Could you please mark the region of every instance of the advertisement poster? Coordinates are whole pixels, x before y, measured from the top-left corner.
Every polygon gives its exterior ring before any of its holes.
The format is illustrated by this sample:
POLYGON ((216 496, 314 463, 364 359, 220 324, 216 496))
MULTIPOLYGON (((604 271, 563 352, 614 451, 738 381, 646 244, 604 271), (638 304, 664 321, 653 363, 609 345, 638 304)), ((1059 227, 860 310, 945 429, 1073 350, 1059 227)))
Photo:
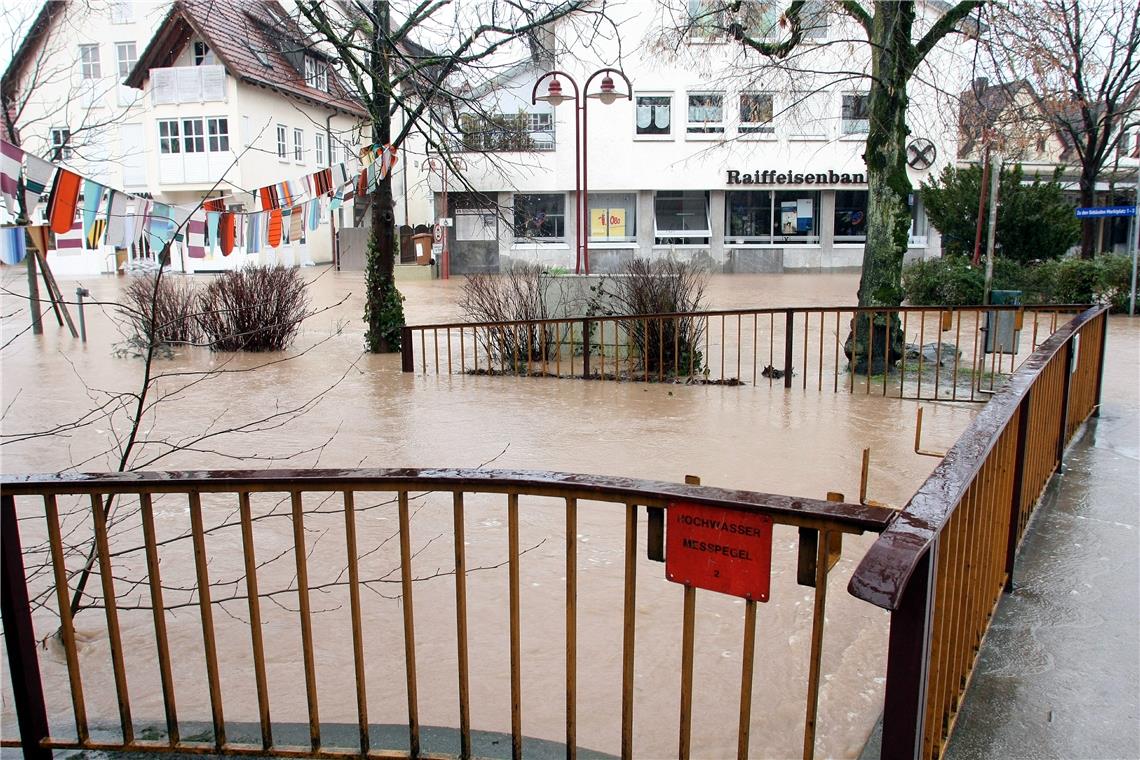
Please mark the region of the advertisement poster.
POLYGON ((798 230, 797 211, 797 203, 794 201, 782 201, 780 206, 781 212, 781 233, 787 235, 792 235, 796 234, 798 230))
POLYGON ((798 233, 808 233, 812 232, 813 226, 813 201, 810 199, 799 199, 797 203, 798 233))
POLYGON ((591 237, 623 237, 627 234, 625 230, 626 222, 626 210, 621 208, 615 209, 593 208, 591 212, 591 237))

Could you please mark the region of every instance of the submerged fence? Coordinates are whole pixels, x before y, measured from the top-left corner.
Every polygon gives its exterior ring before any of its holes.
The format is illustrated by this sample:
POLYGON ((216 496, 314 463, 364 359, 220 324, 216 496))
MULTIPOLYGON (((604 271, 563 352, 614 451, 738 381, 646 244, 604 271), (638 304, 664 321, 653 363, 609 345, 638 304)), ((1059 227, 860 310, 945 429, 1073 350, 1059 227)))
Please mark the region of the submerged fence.
POLYGON ((899 307, 895 308, 815 307, 727 310, 645 315, 587 316, 550 319, 407 326, 402 333, 402 371, 426 374, 484 374, 658 382, 693 382, 758 385, 871 394, 912 399, 982 401, 1049 335, 1086 306, 1060 305, 1029 307, 995 305, 986 307, 899 307), (847 339, 857 318, 876 325, 858 345, 847 346, 847 339), (891 341, 886 373, 883 369, 884 342, 891 332, 902 337, 891 341))
MULTIPOLYGON (((668 516, 693 505, 726 516, 762 516, 795 529, 792 551, 773 551, 773 574, 814 589, 810 638, 794 651, 804 666, 770 689, 783 700, 801 695, 803 757, 816 750, 827 583, 845 534, 881 533, 850 580, 851 594, 891 612, 885 695, 883 757, 938 757, 947 738, 995 602, 1010 577, 1016 551, 1039 494, 1059 466, 1066 444, 1098 404, 1106 324, 1105 309, 1088 309, 1043 341, 985 407, 903 511, 864 505, 612 477, 486 470, 328 470, 4 476, 0 501, 4 632, 20 739, 3 738, 2 746, 23 746, 26 757, 50 757, 52 749, 144 750, 329 757, 438 757, 426 750, 420 690, 428 671, 451 684, 458 738, 449 752, 471 758, 478 725, 496 725, 486 711, 498 705, 509 715, 511 755, 522 756, 528 713, 549 713, 553 694, 559 693, 567 756, 575 756, 582 720, 614 719, 613 750, 633 758, 635 717, 658 690, 634 691, 659 667, 636 671, 638 631, 645 633, 647 608, 680 607, 680 658, 664 674, 677 699, 677 755, 688 758, 692 747, 697 588, 640 582, 652 562, 665 560, 668 516), (473 615, 469 595, 491 571, 505 568, 507 597, 473 615), (506 655, 500 664, 491 650, 471 647, 473 631, 492 617, 505 623, 506 655), (528 555, 553 566, 558 591, 530 592, 521 566, 528 555), (106 651, 85 641, 72 613, 73 597, 103 621, 106 651), (611 608, 616 657, 580 646, 582 625, 603 630, 611 608), (330 704, 356 718, 352 742, 332 742, 326 723, 330 704), (281 704, 298 706, 303 739, 282 738, 281 704), (526 676, 544 686, 537 698, 523 687, 524 653, 543 662, 526 676), (621 564, 617 588, 592 572, 612 556, 621 564), (404 725, 401 741, 378 738, 377 721, 404 725), (415 515, 435 509, 442 519, 413 531, 415 515), (369 606, 373 597, 399 600, 396 613, 369 606), (584 561, 583 533, 604 546, 584 561), (529 615, 540 635, 523 635, 523 599, 529 615), (117 717, 110 726, 88 716, 109 710, 117 717), (380 629, 395 614, 397 632, 387 639, 380 629), (141 698, 131 685, 142 682, 157 697, 141 698), (91 566, 90 590, 82 590, 85 564, 91 566), (404 702, 393 721, 392 697, 404 702), (238 731, 235 714, 253 726, 238 731), (556 620, 562 636, 548 635, 556 620)), ((748 757, 755 722, 753 678, 757 644, 757 599, 743 600, 740 683, 718 688, 718 706, 730 711, 738 757, 748 757)), ((765 631, 780 616, 766 611, 765 631)))

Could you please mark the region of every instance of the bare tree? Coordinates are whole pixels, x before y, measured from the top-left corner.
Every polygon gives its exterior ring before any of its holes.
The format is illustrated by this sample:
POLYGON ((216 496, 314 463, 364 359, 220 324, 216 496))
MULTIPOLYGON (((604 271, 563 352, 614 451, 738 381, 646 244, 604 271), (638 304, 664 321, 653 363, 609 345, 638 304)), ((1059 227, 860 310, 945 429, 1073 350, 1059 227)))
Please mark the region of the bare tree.
MULTIPOLYGON (((605 2, 538 0, 526 3, 492 0, 468 7, 448 0, 428 0, 393 3, 388 0, 373 0, 342 4, 305 0, 297 6, 303 22, 321 43, 331 47, 371 117, 371 141, 377 146, 401 145, 414 136, 422 140, 426 150, 441 156, 449 171, 461 181, 464 173, 452 156, 461 111, 479 108, 478 87, 504 69, 504 58, 516 43, 538 47, 553 23, 571 19, 581 27, 583 38, 607 20, 605 2)), ((391 173, 379 179, 371 193, 371 231, 368 249, 366 296, 367 347, 373 352, 398 351, 404 321, 401 298, 392 279, 396 244, 391 173)))
MULTIPOLYGON (((1128 128, 1136 125, 1140 114, 1140 4, 1128 0, 1015 0, 1007 4, 994 4, 986 9, 990 32, 985 38, 984 51, 1000 87, 1006 88, 1011 109, 1019 122, 1038 125, 1062 141, 1060 161, 1079 165, 1080 205, 1095 206, 1097 181, 1111 165, 1128 128)), ((1093 255, 1096 242, 1095 219, 1084 219, 1080 254, 1087 259, 1093 255)))

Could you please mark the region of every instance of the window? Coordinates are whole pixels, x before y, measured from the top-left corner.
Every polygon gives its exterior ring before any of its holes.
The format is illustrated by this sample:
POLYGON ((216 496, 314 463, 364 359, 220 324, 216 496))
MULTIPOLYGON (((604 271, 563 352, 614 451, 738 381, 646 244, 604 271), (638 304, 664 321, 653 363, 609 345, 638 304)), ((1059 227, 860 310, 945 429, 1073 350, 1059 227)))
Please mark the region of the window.
POLYGON ((774 191, 773 196, 773 208, 775 215, 773 222, 773 240, 780 243, 791 244, 819 243, 819 209, 820 191, 811 191, 791 190, 789 191, 774 191))
POLYGON ((548 242, 562 242, 565 238, 565 196, 561 194, 515 194, 514 199, 514 235, 516 240, 538 240, 548 242))
POLYGON ((636 96, 636 135, 669 135, 671 123, 671 95, 640 96, 636 96))
POLYGON ((84 80, 89 80, 101 78, 101 71, 99 55, 99 44, 84 44, 79 46, 81 70, 81 75, 84 80))
POLYGON ((537 151, 554 150, 555 144, 553 112, 528 112, 526 116, 528 133, 532 149, 537 151))
POLYGON ((133 3, 129 0, 116 0, 110 4, 110 16, 112 24, 122 24, 131 23, 134 19, 134 14, 133 3))
POLYGON ((218 118, 207 118, 208 147, 210 152, 223 152, 230 150, 228 127, 228 118, 220 117, 218 118))
POLYGON ((842 243, 866 242, 866 216, 868 192, 863 190, 840 190, 835 193, 834 231, 836 243, 842 243))
POLYGON ((320 133, 315 133, 315 159, 317 167, 321 167, 325 166, 325 135, 320 133))
POLYGON ((69 128, 53 128, 51 131, 51 140, 53 160, 68 160, 72 158, 73 152, 70 144, 71 138, 71 134, 69 128))
POLYGON ((772 207, 771 191, 728 191, 726 195, 726 243, 744 243, 749 242, 770 243, 772 207))
POLYGON ((246 43, 247 48, 261 65, 268 68, 272 68, 271 62, 266 52, 263 48, 254 47, 248 40, 246 43))
POLYGON ((779 37, 784 26, 782 23, 784 14, 782 4, 773 0, 745 0, 741 4, 737 20, 749 37, 756 40, 773 40, 779 37))
POLYGON ((773 115, 773 95, 769 93, 740 93, 739 134, 774 134, 775 130, 772 123, 773 115))
POLYGON ((708 213, 708 191, 657 191, 654 201, 654 214, 655 244, 660 245, 685 244, 707 245, 711 234, 708 213))
POLYGON ((590 193, 589 198, 590 224, 590 240, 618 242, 631 242, 636 240, 636 195, 632 193, 614 193, 596 194, 590 193))
POLYGON ((714 41, 719 39, 723 36, 724 24, 724 17, 720 2, 716 0, 688 0, 689 36, 691 40, 700 41, 714 41))
POLYGON ((329 164, 330 166, 338 163, 340 152, 338 142, 335 138, 331 138, 329 144, 329 164))
POLYGON ((463 113, 459 115, 458 128, 458 150, 494 152, 545 151, 555 149, 553 130, 553 116, 550 112, 525 113, 521 112, 513 114, 489 113, 463 113))
POLYGON ((865 93, 851 93, 843 95, 842 104, 842 134, 846 135, 867 133, 869 129, 869 95, 865 93))
POLYGON ((793 138, 820 139, 828 136, 825 100, 827 93, 821 92, 799 91, 790 94, 790 101, 787 110, 788 135, 793 138))
POLYGON ((808 0, 803 7, 800 14, 801 20, 801 28, 805 37, 810 40, 826 40, 829 23, 829 15, 826 2, 819 0, 808 0))
POLYGON ((915 247, 924 247, 927 243, 928 229, 927 218, 921 196, 917 193, 912 193, 907 197, 910 202, 911 224, 909 235, 910 239, 909 244, 915 247))
POLYGON ((183 141, 184 153, 201 153, 205 152, 205 141, 203 131, 203 123, 201 119, 182 119, 183 141))
POLYGON ((298 128, 294 128, 293 133, 293 152, 294 160, 301 163, 304 159, 303 138, 303 131, 298 128))
POLYGON ((118 73, 119 79, 125 79, 137 63, 136 42, 118 42, 116 45, 116 50, 118 73))
POLYGON ((181 153, 179 122, 176 120, 158 120, 159 136, 159 145, 161 154, 177 154, 181 153))
POLYGON ((687 133, 692 134, 718 134, 724 132, 723 119, 723 95, 719 93, 689 93, 688 98, 688 118, 687 133))
POLYGON ((324 92, 328 92, 328 65, 326 61, 315 57, 306 55, 304 59, 304 69, 305 80, 308 85, 324 92))
POLYGON ((287 159, 287 130, 285 126, 279 124, 276 126, 277 146, 277 154, 280 159, 287 159))
POLYGON ((195 41, 193 44, 193 62, 195 66, 206 65, 213 65, 216 61, 213 51, 209 48, 208 44, 202 41, 195 41))

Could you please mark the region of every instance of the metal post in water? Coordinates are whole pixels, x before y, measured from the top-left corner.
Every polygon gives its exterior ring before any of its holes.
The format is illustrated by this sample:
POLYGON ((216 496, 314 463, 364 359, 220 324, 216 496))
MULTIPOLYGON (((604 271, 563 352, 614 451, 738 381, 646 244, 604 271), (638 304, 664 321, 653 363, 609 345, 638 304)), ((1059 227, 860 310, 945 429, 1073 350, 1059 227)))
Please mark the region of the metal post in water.
POLYGON ((84 297, 89 297, 90 293, 88 289, 80 287, 76 289, 79 323, 81 340, 85 343, 87 339, 85 326, 84 297))

